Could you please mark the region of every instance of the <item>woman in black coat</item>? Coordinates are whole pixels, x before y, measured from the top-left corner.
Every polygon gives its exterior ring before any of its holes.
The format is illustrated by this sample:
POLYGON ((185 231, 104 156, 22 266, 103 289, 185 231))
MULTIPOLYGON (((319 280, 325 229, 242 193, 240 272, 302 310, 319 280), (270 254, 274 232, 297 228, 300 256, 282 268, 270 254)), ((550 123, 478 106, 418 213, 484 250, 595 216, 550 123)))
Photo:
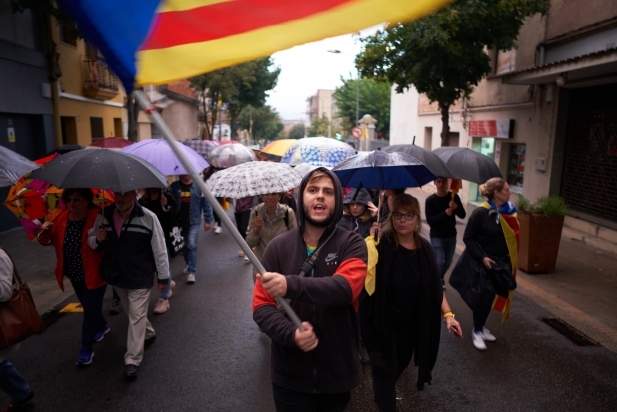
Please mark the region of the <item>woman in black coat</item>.
MULTIPOLYGON (((362 299, 360 303, 360 320, 362 337, 369 354, 373 379, 374 399, 380 411, 396 411, 395 385, 402 372, 407 368, 413 355, 419 370, 417 386, 420 391, 426 382, 431 382, 431 373, 437 357, 443 313, 448 332, 454 332, 456 336, 462 336, 460 325, 454 318, 444 294, 435 258, 430 243, 420 236, 420 208, 416 198, 403 193, 394 199, 391 213, 386 222, 377 250, 379 254, 376 270, 376 286, 373 294, 362 299)), ((371 236, 379 225, 375 224, 371 231, 371 236)))

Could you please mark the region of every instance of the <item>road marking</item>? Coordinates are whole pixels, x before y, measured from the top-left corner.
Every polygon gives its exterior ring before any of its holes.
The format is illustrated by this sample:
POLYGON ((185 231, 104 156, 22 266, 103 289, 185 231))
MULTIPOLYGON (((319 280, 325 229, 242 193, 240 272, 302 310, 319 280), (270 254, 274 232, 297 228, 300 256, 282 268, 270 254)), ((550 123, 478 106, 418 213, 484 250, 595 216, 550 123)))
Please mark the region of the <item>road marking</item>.
POLYGON ((79 313, 83 312, 83 308, 80 303, 70 303, 60 310, 59 313, 79 313))

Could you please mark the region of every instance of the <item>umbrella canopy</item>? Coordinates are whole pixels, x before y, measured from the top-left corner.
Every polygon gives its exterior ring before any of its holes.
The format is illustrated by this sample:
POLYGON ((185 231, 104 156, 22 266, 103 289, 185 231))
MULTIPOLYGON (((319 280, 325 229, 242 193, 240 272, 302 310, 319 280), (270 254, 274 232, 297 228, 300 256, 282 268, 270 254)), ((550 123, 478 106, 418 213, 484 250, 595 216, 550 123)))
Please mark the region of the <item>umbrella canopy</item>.
POLYGON ((22 177, 29 172, 40 167, 40 166, 17 153, 7 148, 0 146, 0 187, 4 187, 13 185, 22 177))
POLYGON ((283 156, 288 149, 293 145, 299 141, 296 139, 279 139, 281 140, 276 140, 267 145, 262 149, 261 148, 260 154, 271 160, 279 162, 283 156))
POLYGON ((401 144, 402 145, 394 145, 386 147, 383 151, 388 152, 399 152, 408 154, 415 158, 425 165, 432 173, 439 177, 456 178, 447 167, 444 161, 436 154, 414 144, 409 144, 405 145, 401 144))
MULTIPOLYGON (((189 174, 167 141, 163 139, 148 139, 126 147, 121 150, 122 153, 128 153, 143 159, 150 163, 165 175, 174 175, 189 174)), ((196 171, 200 171, 209 166, 208 162, 200 155, 195 151, 189 147, 176 142, 175 144, 183 153, 196 171)))
POLYGON ((453 147, 440 147, 432 151, 437 154, 445 163, 448 168, 455 177, 476 183, 481 184, 494 177, 502 177, 500 170, 493 159, 467 148, 453 147))
POLYGON ((106 149, 99 150, 83 150, 71 152, 60 156, 50 161, 41 169, 32 174, 32 178, 47 181, 60 188, 93 188, 106 189, 122 193, 141 188, 166 188, 166 177, 147 161, 132 155, 106 149))
POLYGON ((318 166, 311 165, 307 163, 303 163, 294 167, 294 170, 301 174, 303 176, 304 176, 314 169, 318 168, 318 166))
POLYGON ((59 155, 61 155, 72 151, 84 149, 84 147, 80 145, 76 144, 66 144, 54 149, 47 154, 47 156, 57 153, 59 155))
POLYGON ((413 187, 419 187, 437 178, 424 164, 406 153, 395 152, 389 153, 379 151, 373 151, 354 156, 344 161, 332 169, 344 187, 362 187, 372 189, 391 189, 413 187))
POLYGON ((186 140, 181 142, 192 149, 196 152, 203 157, 207 159, 212 150, 220 144, 216 141, 208 140, 186 140))
POLYGON ((253 196, 271 193, 280 193, 285 192, 297 186, 301 183, 303 176, 286 164, 271 162, 250 162, 241 164, 213 174, 206 182, 206 186, 214 196, 221 197, 241 198, 249 196, 253 196))
POLYGON ((209 156, 208 161, 211 166, 220 169, 224 169, 244 163, 258 160, 252 150, 241 144, 226 144, 213 149, 209 156))
POLYGON ((356 154, 355 150, 346 143, 331 138, 323 137, 310 137, 297 140, 283 155, 281 162, 296 165, 303 163, 308 163, 315 166, 332 168, 344 160, 356 154))
POLYGON ((133 144, 134 142, 128 140, 121 137, 109 137, 111 138, 106 138, 96 141, 89 145, 86 149, 99 149, 103 148, 113 150, 120 150, 123 148, 133 144))

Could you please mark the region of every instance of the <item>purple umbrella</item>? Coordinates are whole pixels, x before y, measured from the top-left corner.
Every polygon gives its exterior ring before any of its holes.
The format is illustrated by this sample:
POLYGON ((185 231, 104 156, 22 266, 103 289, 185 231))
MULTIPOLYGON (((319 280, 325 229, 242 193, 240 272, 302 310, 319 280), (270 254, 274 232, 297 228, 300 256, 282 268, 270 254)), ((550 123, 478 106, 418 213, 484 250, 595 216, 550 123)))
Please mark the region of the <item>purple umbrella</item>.
MULTIPOLYGON (((151 164, 165 175, 179 175, 188 173, 166 140, 162 139, 152 139, 142 141, 126 147, 122 149, 122 152, 131 154, 145 160, 151 164)), ((177 142, 175 143, 188 159, 192 166, 199 172, 209 166, 208 162, 194 150, 187 146, 177 142)))

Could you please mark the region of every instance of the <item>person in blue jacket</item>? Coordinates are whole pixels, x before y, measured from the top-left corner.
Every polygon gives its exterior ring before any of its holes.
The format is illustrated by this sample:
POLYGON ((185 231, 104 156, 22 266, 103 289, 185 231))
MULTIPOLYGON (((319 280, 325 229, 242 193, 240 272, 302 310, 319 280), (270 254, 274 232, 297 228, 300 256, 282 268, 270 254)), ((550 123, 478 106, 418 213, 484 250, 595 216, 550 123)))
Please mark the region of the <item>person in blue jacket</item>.
POLYGON ((180 210, 180 224, 181 224, 185 241, 183 253, 186 264, 185 273, 187 273, 187 283, 194 284, 196 268, 198 235, 203 213, 204 227, 205 232, 209 230, 213 219, 212 208, 201 191, 189 175, 180 175, 180 179, 171 184, 170 190, 180 210))

